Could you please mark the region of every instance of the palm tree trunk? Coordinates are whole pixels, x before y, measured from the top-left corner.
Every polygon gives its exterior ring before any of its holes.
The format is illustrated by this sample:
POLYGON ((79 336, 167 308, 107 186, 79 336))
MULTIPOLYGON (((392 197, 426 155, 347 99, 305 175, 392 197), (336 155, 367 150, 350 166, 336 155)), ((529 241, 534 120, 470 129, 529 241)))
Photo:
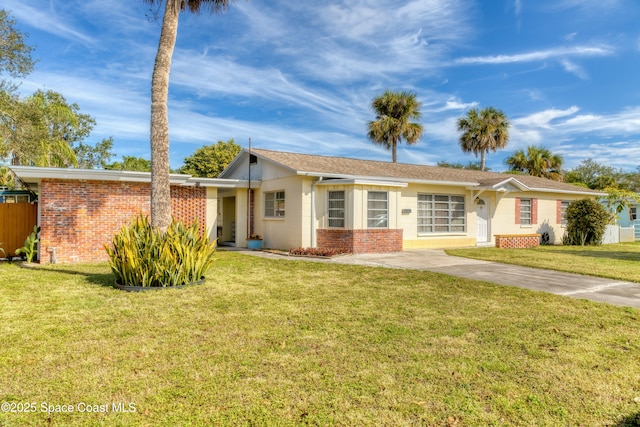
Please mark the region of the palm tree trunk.
POLYGON ((481 155, 481 159, 480 170, 483 171, 485 170, 485 151, 483 150, 481 150, 480 157, 481 155))
POLYGON ((392 161, 393 163, 397 163, 397 151, 396 153, 397 146, 397 142, 395 138, 394 138, 392 142, 392 161))
POLYGON ((161 34, 152 77, 150 138, 151 152, 151 222, 153 227, 165 232, 171 221, 171 205, 169 171, 169 133, 168 110, 167 105, 171 60, 176 41, 179 13, 180 0, 167 0, 163 20, 161 34))

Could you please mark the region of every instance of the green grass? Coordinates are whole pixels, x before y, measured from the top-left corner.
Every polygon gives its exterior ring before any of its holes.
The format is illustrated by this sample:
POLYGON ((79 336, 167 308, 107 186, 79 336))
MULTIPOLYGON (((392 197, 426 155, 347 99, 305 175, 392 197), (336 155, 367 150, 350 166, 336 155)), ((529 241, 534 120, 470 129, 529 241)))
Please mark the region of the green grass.
POLYGON ((257 258, 241 254, 220 252, 205 285, 135 294, 114 290, 107 265, 52 266, 30 269, 7 263, 0 266, 0 402, 36 404, 36 413, 0 413, 0 426, 46 425, 165 426, 251 425, 284 426, 319 425, 365 426, 430 425, 436 426, 569 425, 631 425, 640 419, 639 311, 425 272, 257 258), (49 405, 109 405, 109 413, 42 413, 42 401, 49 405), (114 413, 112 403, 134 404, 134 413, 114 413))
POLYGON ((622 243, 597 246, 541 246, 529 249, 470 248, 456 249, 449 249, 445 251, 451 255, 505 263, 602 277, 628 281, 640 282, 640 243, 622 243))

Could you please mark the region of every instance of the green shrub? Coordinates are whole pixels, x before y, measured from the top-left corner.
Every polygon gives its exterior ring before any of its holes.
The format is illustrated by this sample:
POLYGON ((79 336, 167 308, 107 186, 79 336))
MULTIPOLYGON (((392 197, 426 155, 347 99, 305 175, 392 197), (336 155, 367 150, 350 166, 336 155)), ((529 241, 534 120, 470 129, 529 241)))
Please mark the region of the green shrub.
POLYGON ((34 226, 33 230, 27 237, 24 242, 24 246, 16 250, 15 254, 17 255, 24 254, 27 262, 30 263, 34 260, 38 252, 37 247, 38 242, 39 244, 39 239, 37 236, 40 230, 40 227, 34 226))
POLYGON ((127 226, 123 227, 112 239, 112 243, 105 248, 110 259, 109 264, 118 284, 129 286, 158 287, 177 286, 191 283, 202 279, 214 261, 216 242, 209 241, 207 237, 200 232, 197 222, 190 226, 173 221, 165 234, 153 229, 147 217, 140 215, 127 226))
POLYGON ((315 256, 330 257, 343 254, 346 252, 344 250, 335 248, 304 248, 301 247, 297 248, 290 249, 289 253, 292 255, 315 256))
POLYGON ((605 229, 610 219, 610 215, 603 205, 592 199, 583 199, 571 202, 567 208, 566 215, 567 224, 566 233, 563 239, 563 244, 568 245, 597 245, 601 244, 605 229))

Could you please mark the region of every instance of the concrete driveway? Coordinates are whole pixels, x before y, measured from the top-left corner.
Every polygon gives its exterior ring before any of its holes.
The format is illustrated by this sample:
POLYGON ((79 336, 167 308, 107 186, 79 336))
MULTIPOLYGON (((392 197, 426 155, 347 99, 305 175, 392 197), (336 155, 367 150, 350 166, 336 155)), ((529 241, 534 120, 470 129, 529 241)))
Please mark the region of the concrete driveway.
POLYGON ((362 254, 333 258, 331 262, 395 268, 400 268, 430 271, 461 277, 485 281, 502 285, 513 286, 560 295, 623 306, 640 307, 640 283, 629 282, 518 266, 451 256, 447 255, 443 250, 435 249, 431 250, 413 250, 384 254, 362 254))
POLYGON ((247 251, 246 253, 257 256, 282 259, 309 260, 320 262, 361 265, 377 267, 412 269, 436 272, 454 276, 480 280, 502 285, 513 286, 560 295, 623 306, 640 308, 640 283, 635 283, 553 271, 450 256, 440 249, 428 249, 379 254, 362 254, 341 256, 328 259, 289 257, 258 251, 247 251))

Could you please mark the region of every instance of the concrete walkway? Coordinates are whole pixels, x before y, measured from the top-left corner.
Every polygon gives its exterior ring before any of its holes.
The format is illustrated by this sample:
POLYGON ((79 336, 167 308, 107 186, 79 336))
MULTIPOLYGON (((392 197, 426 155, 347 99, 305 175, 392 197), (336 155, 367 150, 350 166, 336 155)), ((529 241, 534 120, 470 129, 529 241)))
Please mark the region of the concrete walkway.
POLYGON ((325 259, 284 256, 261 251, 242 251, 251 255, 277 259, 302 260, 331 263, 361 265, 378 267, 411 269, 436 272, 454 276, 480 280, 502 285, 513 286, 560 295, 623 306, 640 308, 640 283, 635 283, 575 274, 517 266, 450 256, 442 250, 434 249, 424 249, 382 254, 366 254, 348 255, 325 259))

